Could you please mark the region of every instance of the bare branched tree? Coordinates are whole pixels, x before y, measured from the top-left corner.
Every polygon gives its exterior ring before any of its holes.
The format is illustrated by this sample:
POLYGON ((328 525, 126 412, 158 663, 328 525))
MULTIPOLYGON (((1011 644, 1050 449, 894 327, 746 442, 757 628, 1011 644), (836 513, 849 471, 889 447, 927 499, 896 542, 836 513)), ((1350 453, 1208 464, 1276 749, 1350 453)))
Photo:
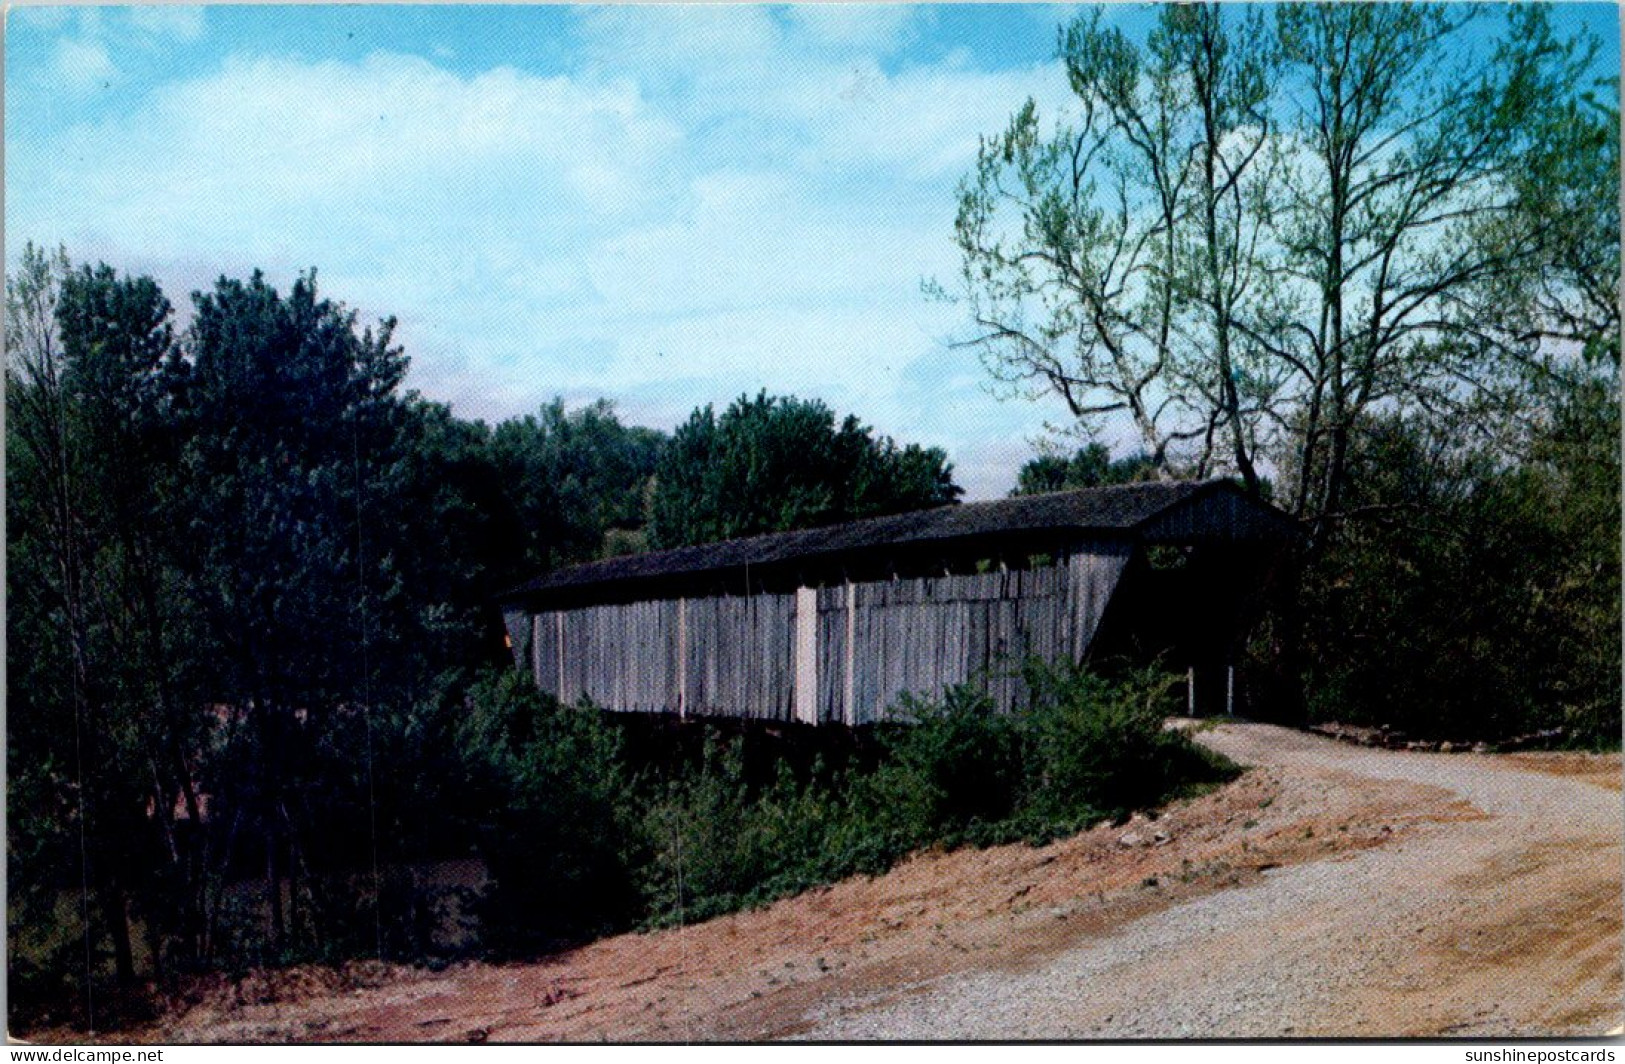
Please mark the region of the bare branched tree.
POLYGON ((1577 42, 1558 42, 1540 8, 1509 12, 1414 5, 1285 5, 1265 15, 1213 5, 1167 5, 1142 45, 1088 14, 1062 32, 1059 49, 1077 104, 1075 116, 1048 129, 1030 100, 1002 134, 983 142, 976 169, 961 185, 956 234, 962 265, 953 297, 963 302, 973 329, 961 342, 979 352, 993 379, 1026 396, 1056 395, 1086 434, 1125 414, 1163 475, 1233 474, 1262 494, 1261 462, 1270 465, 1278 500, 1323 532, 1340 518, 1352 433, 1377 412, 1506 409, 1530 353, 1511 322, 1486 320, 1484 292, 1517 289, 1548 331, 1569 336, 1608 327, 1617 275, 1617 233, 1611 264, 1572 238, 1575 212, 1531 166, 1556 169, 1565 117, 1590 56, 1577 42), (1470 27, 1498 17, 1506 22, 1491 45, 1470 27), (1545 280, 1560 270, 1561 299, 1545 280))

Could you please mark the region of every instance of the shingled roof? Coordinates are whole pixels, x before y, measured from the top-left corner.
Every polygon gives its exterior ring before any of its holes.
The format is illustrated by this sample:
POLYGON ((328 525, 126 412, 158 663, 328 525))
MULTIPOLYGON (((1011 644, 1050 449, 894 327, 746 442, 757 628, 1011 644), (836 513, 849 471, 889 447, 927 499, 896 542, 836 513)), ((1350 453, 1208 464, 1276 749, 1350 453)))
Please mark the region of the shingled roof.
POLYGON ((538 593, 674 577, 690 577, 742 568, 776 568, 795 562, 828 561, 885 548, 948 543, 1060 530, 1125 537, 1178 505, 1203 494, 1227 492, 1240 496, 1239 489, 1227 481, 1153 482, 1093 488, 949 506, 798 531, 775 533, 638 555, 619 557, 557 570, 510 591, 504 598, 512 601, 538 593))

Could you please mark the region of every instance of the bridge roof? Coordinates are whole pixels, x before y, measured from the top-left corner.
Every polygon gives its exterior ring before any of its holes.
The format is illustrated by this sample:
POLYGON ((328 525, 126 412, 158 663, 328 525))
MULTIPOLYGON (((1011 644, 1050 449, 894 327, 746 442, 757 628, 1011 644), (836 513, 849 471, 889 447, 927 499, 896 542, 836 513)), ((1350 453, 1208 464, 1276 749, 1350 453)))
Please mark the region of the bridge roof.
POLYGON ((1149 542, 1289 542, 1301 534, 1297 523, 1274 507, 1247 497, 1231 481, 1153 482, 1109 486, 947 506, 796 531, 770 534, 603 560, 549 572, 501 596, 508 602, 549 599, 567 593, 573 598, 597 588, 631 590, 630 586, 691 579, 748 569, 761 576, 813 564, 828 567, 850 560, 938 554, 949 548, 995 548, 1002 542, 1031 542, 1037 537, 1058 532, 1080 539, 1139 539, 1149 542))

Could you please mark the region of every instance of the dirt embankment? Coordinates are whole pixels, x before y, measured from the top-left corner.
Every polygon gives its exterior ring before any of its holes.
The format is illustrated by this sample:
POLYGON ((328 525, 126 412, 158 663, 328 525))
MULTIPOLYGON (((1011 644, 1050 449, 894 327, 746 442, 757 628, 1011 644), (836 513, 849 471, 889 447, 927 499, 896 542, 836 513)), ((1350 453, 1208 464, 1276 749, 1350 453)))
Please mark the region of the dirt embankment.
POLYGON ((300 972, 218 987, 127 1039, 159 1041, 382 1041, 687 1040, 797 1038, 1049 1038, 1602 1033, 1621 1022, 1621 826, 1619 758, 1576 755, 1450 756, 1363 750, 1265 726, 1234 724, 1201 738, 1254 769, 1235 784, 1146 820, 1098 828, 1048 846, 918 854, 881 878, 851 880, 749 913, 658 933, 619 936, 536 964, 463 966, 438 973, 360 965, 346 974, 300 972))

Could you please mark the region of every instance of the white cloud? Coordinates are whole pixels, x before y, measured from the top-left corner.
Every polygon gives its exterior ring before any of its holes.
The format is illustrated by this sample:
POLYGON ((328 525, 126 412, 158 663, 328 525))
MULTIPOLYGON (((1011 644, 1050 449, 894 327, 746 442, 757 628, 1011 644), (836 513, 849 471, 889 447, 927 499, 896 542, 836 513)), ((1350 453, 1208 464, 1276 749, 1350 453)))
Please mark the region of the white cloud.
POLYGON ((110 83, 117 78, 119 73, 105 46, 97 40, 65 39, 58 44, 54 58, 54 71, 64 87, 74 92, 84 92, 110 83))
POLYGON ((623 82, 586 90, 564 78, 538 78, 502 68, 464 79, 420 59, 379 54, 359 64, 306 64, 284 59, 233 60, 215 74, 164 88, 135 116, 72 130, 57 148, 77 165, 59 169, 45 152, 23 152, 24 178, 12 182, 24 222, 47 219, 53 208, 73 199, 76 226, 112 234, 145 251, 223 249, 253 256, 395 249, 471 243, 494 248, 515 237, 556 238, 570 234, 533 231, 542 216, 580 230, 589 220, 634 212, 659 192, 650 163, 680 135, 672 126, 648 114, 633 87, 623 82))
POLYGON ((918 8, 897 4, 801 3, 784 8, 786 18, 812 42, 821 45, 883 51, 893 50, 908 41, 911 27, 919 16, 918 8))
MULTIPOLYGON (((319 265, 324 291, 372 316, 396 314, 413 368, 408 384, 488 420, 531 410, 554 395, 619 398, 625 416, 670 427, 694 406, 764 389, 819 397, 898 439, 946 446, 973 495, 1002 494, 1044 413, 987 398, 973 354, 944 349, 956 312, 921 298, 919 280, 952 272, 953 181, 972 163, 978 134, 995 132, 1028 94, 1052 104, 1065 90, 1054 69, 987 72, 960 58, 890 70, 872 57, 913 32, 907 8, 825 11, 730 8, 593 8, 585 12, 586 60, 568 73, 544 75, 503 67, 463 75, 422 57, 380 52, 356 63, 240 55, 199 76, 168 82, 132 111, 40 141, 9 134, 8 227, 16 234, 155 273, 178 302, 204 278, 262 267, 282 286, 300 269, 319 265)), ((166 14, 177 36, 199 23, 166 14)))
POLYGON ((679 5, 636 6, 607 4, 583 9, 581 24, 588 47, 587 59, 600 67, 637 70, 646 75, 679 75, 713 83, 779 55, 784 46, 783 36, 768 7, 753 4, 679 5))
POLYGON ((126 16, 137 31, 157 39, 188 42, 196 41, 204 33, 205 15, 202 7, 167 3, 146 3, 124 9, 126 16))
POLYGON ((952 65, 908 69, 890 77, 874 67, 855 66, 828 80, 819 94, 802 94, 777 102, 779 107, 798 110, 814 137, 802 148, 802 164, 808 168, 887 166, 919 179, 958 177, 973 164, 980 136, 995 133, 1007 124, 1011 113, 1027 96, 1034 96, 1047 114, 1065 99, 1064 75, 1049 67, 993 73, 952 65))
POLYGON ((787 7, 783 22, 774 20, 773 9, 752 6, 600 8, 587 18, 589 51, 594 63, 608 69, 633 69, 665 93, 664 106, 688 126, 706 126, 732 156, 790 156, 811 177, 868 165, 900 169, 912 177, 955 176, 973 160, 978 134, 996 132, 1029 94, 1047 109, 1068 99, 1064 75, 1052 62, 1034 68, 991 72, 976 68, 963 51, 940 63, 888 71, 879 60, 888 48, 826 49, 836 27, 876 27, 873 37, 903 39, 920 16, 904 5, 813 5, 787 7))
POLYGON ((124 73, 112 55, 117 48, 132 47, 149 52, 197 42, 205 32, 205 13, 201 7, 159 3, 115 8, 54 8, 50 7, 24 8, 14 13, 25 18, 29 29, 36 31, 72 28, 72 35, 64 35, 56 45, 50 70, 54 85, 77 95, 119 83, 124 73))
POLYGON ((792 308, 815 302, 913 308, 921 275, 947 266, 945 233, 951 220, 951 204, 928 201, 855 203, 809 200, 805 183, 781 171, 721 172, 699 176, 690 188, 694 206, 680 216, 608 238, 588 256, 594 284, 617 313, 674 317, 727 308, 792 308), (931 216, 942 225, 932 232, 931 216))

